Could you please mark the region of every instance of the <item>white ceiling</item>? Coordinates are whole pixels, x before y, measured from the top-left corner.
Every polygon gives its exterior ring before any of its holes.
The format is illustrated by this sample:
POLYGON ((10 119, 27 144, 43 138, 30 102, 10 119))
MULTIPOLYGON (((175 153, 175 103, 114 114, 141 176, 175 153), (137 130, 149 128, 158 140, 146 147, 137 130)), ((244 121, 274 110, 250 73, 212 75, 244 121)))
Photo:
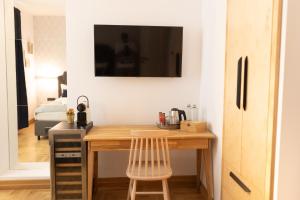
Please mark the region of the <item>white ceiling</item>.
POLYGON ((35 16, 64 16, 65 14, 65 0, 15 0, 15 6, 20 9, 29 13, 35 16))

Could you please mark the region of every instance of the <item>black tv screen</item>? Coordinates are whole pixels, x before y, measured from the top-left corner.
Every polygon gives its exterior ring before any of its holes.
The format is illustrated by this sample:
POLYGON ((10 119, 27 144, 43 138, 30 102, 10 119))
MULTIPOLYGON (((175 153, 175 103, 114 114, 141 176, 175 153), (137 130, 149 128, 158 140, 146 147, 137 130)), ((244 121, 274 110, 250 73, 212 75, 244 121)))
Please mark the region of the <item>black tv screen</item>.
POLYGON ((182 49, 183 27, 142 26, 109 25, 94 25, 94 32, 95 64, 95 76, 129 77, 181 77, 182 67, 182 49))

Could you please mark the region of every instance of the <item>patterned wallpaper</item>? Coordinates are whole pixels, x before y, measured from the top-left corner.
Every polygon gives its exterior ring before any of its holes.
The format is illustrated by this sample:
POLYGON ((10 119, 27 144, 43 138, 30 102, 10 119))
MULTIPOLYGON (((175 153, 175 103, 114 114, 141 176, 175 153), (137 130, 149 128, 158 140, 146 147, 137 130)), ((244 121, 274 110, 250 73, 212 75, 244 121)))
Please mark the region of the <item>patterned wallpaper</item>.
POLYGON ((66 31, 65 17, 61 16, 34 16, 34 51, 36 71, 38 96, 38 104, 45 103, 48 97, 57 97, 57 83, 55 78, 63 73, 67 69, 66 64, 66 31))
POLYGON ((49 67, 53 68, 50 72, 62 73, 66 68, 66 32, 65 17, 49 16, 35 16, 34 19, 34 37, 35 57, 35 61, 37 68, 37 76, 45 76, 58 75, 56 74, 49 74, 49 69, 47 74, 43 74, 42 68, 51 66, 49 67))

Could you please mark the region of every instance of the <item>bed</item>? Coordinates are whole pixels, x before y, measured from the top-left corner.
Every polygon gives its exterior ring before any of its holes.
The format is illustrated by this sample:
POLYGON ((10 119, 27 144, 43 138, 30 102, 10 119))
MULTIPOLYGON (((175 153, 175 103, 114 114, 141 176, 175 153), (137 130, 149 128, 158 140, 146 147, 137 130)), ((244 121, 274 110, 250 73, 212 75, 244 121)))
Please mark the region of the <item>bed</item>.
POLYGON ((51 128, 60 122, 66 120, 67 102, 67 87, 66 89, 67 81, 67 73, 65 72, 60 76, 58 78, 58 98, 45 104, 40 105, 35 111, 35 137, 36 135, 39 141, 42 135, 43 136, 47 137, 49 129, 51 128))

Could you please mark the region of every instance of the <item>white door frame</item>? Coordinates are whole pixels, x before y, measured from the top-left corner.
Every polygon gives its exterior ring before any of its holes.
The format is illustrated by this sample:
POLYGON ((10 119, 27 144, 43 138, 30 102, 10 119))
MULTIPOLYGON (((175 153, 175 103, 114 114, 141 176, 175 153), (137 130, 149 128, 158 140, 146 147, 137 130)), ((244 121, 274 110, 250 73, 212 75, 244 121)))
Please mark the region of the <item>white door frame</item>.
POLYGON ((8 119, 8 123, 9 145, 9 155, 10 159, 9 163, 10 169, 15 169, 17 165, 18 155, 18 141, 17 118, 17 103, 16 80, 16 74, 15 51, 15 40, 14 17, 14 0, 4 0, 5 25, 6 41, 6 56, 7 78, 7 97, 8 119))
POLYGON ((18 163, 18 139, 17 116, 16 68, 15 57, 15 41, 14 18, 14 0, 0 0, 0 99, 0 125, 1 129, 0 134, 0 180, 15 180, 32 179, 30 180, 39 179, 50 179, 49 168, 49 163, 18 163))
POLYGON ((0 31, 0 100, 0 113, 1 111, 0 120, 0 125, 1 129, 0 136, 0 152, 1 156, 0 165, 0 173, 2 173, 8 170, 10 166, 9 165, 9 159, 10 161, 9 154, 9 147, 10 149, 9 142, 9 134, 8 123, 7 94, 7 78, 6 76, 7 72, 6 67, 7 69, 6 62, 6 42, 5 23, 5 19, 4 6, 5 8, 4 0, 0 0, 0 30, 4 31, 0 31))

